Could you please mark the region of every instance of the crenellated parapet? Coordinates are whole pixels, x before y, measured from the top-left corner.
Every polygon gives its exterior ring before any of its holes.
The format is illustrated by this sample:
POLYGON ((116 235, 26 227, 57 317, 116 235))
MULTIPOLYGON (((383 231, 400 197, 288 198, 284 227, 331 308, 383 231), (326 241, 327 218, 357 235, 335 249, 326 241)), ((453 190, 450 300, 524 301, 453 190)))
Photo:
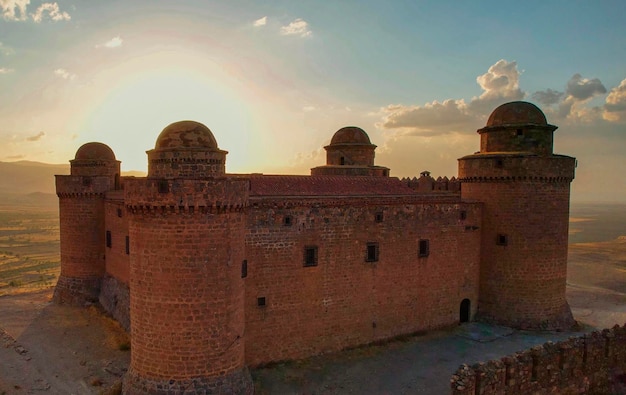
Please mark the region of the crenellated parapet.
POLYGON ((495 360, 468 365, 461 365, 450 379, 451 394, 456 395, 492 394, 521 395, 536 393, 597 394, 622 393, 616 387, 619 383, 619 377, 625 372, 626 364, 626 326, 616 326, 612 328, 593 332, 556 343, 550 342, 495 360))
POLYGON ((248 206, 249 190, 249 180, 238 177, 221 177, 202 180, 178 179, 130 179, 125 182, 125 206, 134 212, 193 213, 211 213, 238 212, 243 210, 248 206))
POLYGON ((459 195, 461 188, 461 181, 455 177, 448 178, 447 176, 442 177, 440 176, 436 179, 433 178, 427 170, 421 173, 419 178, 415 177, 411 178, 406 177, 401 179, 402 182, 410 188, 416 191, 424 193, 435 192, 451 192, 459 195))

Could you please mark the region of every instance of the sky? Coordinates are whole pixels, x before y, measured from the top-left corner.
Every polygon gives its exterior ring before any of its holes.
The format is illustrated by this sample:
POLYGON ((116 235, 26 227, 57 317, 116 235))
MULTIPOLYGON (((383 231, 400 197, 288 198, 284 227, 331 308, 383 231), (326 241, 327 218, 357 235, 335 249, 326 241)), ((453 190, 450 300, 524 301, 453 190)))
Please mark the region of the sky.
POLYGON ((516 100, 528 100, 543 109, 549 123, 560 127, 555 133, 555 152, 578 158, 577 174, 572 186, 573 201, 626 201, 626 115, 626 1, 466 1, 270 0, 265 1, 161 0, 63 0, 55 2, 32 0, 0 0, 0 161, 30 160, 51 163, 67 163, 83 143, 97 141, 110 145, 125 170, 147 170, 146 151, 152 149, 160 131, 170 123, 189 118, 210 127, 221 149, 229 151, 226 166, 229 173, 309 174, 310 168, 325 164, 325 149, 335 131, 345 126, 360 126, 377 146, 375 164, 390 167, 392 176, 412 177, 427 169, 435 176, 457 176, 457 158, 479 151, 479 130, 497 105, 516 100))

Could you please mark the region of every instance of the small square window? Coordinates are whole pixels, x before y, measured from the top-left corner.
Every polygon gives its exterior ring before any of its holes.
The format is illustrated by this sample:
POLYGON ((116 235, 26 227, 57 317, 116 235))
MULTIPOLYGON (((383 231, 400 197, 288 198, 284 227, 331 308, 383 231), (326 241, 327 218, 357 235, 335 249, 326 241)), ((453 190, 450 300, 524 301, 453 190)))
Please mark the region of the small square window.
POLYGON ((460 220, 466 220, 467 218, 467 211, 463 210, 460 213, 460 220))
POLYGON ((257 300, 257 306, 262 307, 266 306, 266 298, 264 297, 258 297, 257 300))
POLYGON ((418 256, 421 257, 425 257, 429 256, 429 240, 427 239, 420 239, 418 245, 418 256))
POLYGON ((125 251, 127 255, 130 254, 130 241, 129 236, 126 236, 125 239, 125 251))
POLYGON ((106 233, 106 247, 112 248, 112 238, 111 231, 107 230, 106 233))
POLYGON ((91 186, 91 178, 89 177, 84 177, 82 181, 83 186, 87 187, 91 186))
POLYGON ((521 129, 517 129, 516 134, 518 136, 523 136, 523 130, 521 129))
POLYGON ((374 242, 371 242, 366 244, 366 261, 369 262, 377 262, 379 259, 379 244, 374 242))
POLYGON ((317 246, 306 246, 304 249, 304 266, 306 267, 317 266, 318 262, 318 250, 317 246))
POLYGON ((507 246, 508 244, 508 236, 505 234, 498 234, 497 237, 496 244, 502 246, 507 246))
POLYGON ((288 215, 286 215, 283 219, 283 225, 287 226, 291 226, 293 224, 293 220, 292 216, 288 215))
POLYGON ((122 210, 123 209, 119 208, 117 210, 117 215, 118 217, 122 217, 123 215, 122 210))
POLYGON ((383 221, 383 212, 377 212, 375 215, 375 222, 379 223, 383 221))
POLYGON ((158 192, 161 193, 168 193, 169 191, 169 184, 167 180, 159 180, 158 183, 158 192))
POLYGON ((248 273, 248 264, 247 260, 243 260, 242 262, 241 269, 241 278, 246 278, 248 273))
POLYGON ((503 168, 504 164, 504 161, 501 159, 496 159, 495 163, 495 167, 498 168, 503 168))

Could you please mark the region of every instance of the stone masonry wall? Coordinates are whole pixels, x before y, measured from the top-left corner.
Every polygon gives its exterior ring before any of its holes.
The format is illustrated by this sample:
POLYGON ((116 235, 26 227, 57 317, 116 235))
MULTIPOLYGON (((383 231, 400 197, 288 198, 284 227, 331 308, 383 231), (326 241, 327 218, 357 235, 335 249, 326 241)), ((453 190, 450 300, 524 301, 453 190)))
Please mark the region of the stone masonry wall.
POLYGON ((253 366, 277 360, 294 359, 369 343, 402 335, 453 325, 459 322, 460 304, 465 299, 470 299, 472 316, 477 305, 479 269, 481 212, 480 204, 459 202, 420 202, 410 198, 393 201, 371 198, 364 199, 264 200, 251 198, 246 239, 247 276, 245 280, 246 342, 246 364, 253 366), (316 248, 316 266, 305 266, 305 248, 316 248), (366 258, 368 243, 377 243, 378 260, 370 262, 366 258), (428 252, 419 257, 420 240, 428 240, 428 252))
POLYGON ((537 347, 485 363, 478 363, 471 366, 463 365, 451 377, 451 395, 519 395, 534 394, 538 395, 549 394, 623 394, 626 389, 624 372, 626 368, 626 326, 616 326, 612 328, 594 332, 557 343, 549 342, 537 347))

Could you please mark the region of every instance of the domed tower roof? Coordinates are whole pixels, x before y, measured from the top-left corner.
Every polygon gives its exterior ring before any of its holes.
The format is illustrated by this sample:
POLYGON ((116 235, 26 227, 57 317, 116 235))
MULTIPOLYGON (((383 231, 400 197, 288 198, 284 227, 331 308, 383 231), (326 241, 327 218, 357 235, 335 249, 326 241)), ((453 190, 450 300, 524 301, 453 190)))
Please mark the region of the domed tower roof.
POLYGON ((342 144, 357 145, 372 145, 368 135, 364 130, 358 127, 352 126, 348 126, 340 129, 333 135, 330 145, 332 146, 342 144))
POLYGON ((547 125, 547 121, 545 115, 538 107, 531 103, 522 101, 516 101, 512 102, 506 103, 496 108, 491 114, 487 122, 487 127, 510 125, 525 125, 529 124, 542 125, 547 125))
POLYGON ((162 130, 157 139, 153 150, 148 151, 148 178, 203 178, 225 175, 225 159, 227 152, 219 149, 216 139, 210 129, 201 123, 189 120, 185 120, 170 124, 162 130))
POLYGON ((156 140, 155 149, 182 149, 186 150, 191 149, 218 150, 217 142, 213 134, 208 127, 198 122, 187 120, 173 123, 164 128, 156 140))
POLYGON ((115 154, 111 148, 105 144, 97 142, 91 142, 83 145, 78 149, 75 155, 75 160, 116 160, 115 154))

